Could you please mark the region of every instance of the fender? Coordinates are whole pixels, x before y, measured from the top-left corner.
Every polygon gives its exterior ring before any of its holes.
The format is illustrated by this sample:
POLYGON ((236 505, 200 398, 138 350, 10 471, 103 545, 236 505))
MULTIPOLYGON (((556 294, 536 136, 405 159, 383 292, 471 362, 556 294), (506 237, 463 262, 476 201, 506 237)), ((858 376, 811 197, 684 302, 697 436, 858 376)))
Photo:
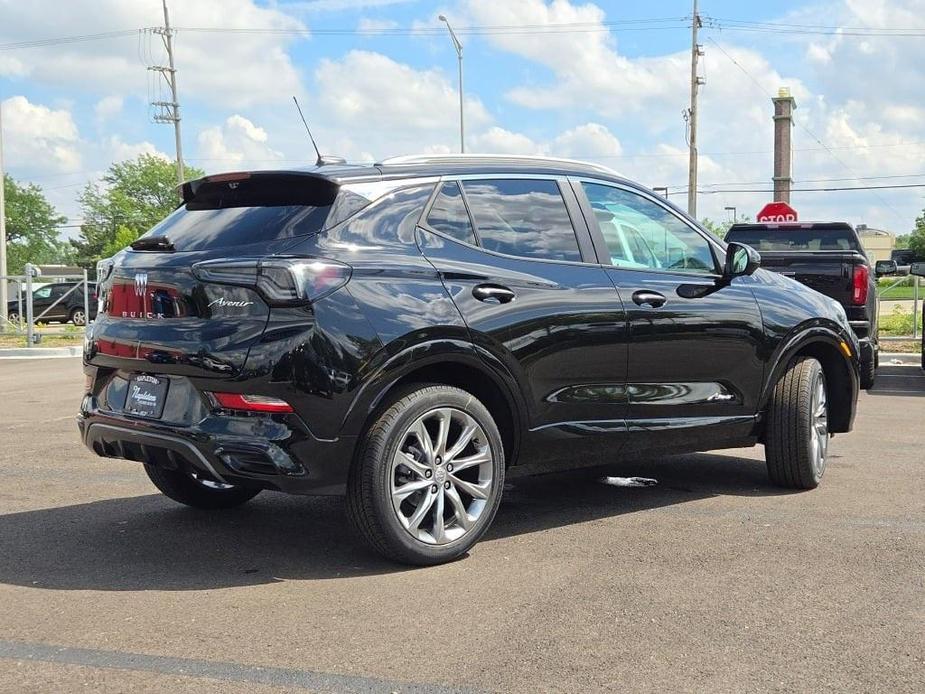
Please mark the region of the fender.
POLYGON ((504 395, 517 422, 517 432, 525 429, 526 401, 516 381, 504 365, 492 355, 480 353, 472 343, 457 339, 426 340, 406 346, 399 351, 386 356, 384 351, 374 358, 374 362, 381 357, 383 361, 374 365, 371 373, 364 378, 364 385, 358 390, 345 415, 340 434, 346 436, 358 436, 368 418, 395 383, 408 375, 429 365, 455 363, 475 369, 489 379, 504 395))
POLYGON ((781 342, 776 349, 776 353, 769 361, 769 367, 759 402, 759 414, 765 410, 776 385, 793 358, 806 347, 816 343, 822 343, 831 346, 843 357, 853 381, 853 397, 858 393, 858 373, 859 365, 857 340, 835 324, 821 323, 814 320, 810 325, 804 324, 795 327, 781 342), (845 355, 841 347, 844 342, 851 346, 852 356, 845 355))

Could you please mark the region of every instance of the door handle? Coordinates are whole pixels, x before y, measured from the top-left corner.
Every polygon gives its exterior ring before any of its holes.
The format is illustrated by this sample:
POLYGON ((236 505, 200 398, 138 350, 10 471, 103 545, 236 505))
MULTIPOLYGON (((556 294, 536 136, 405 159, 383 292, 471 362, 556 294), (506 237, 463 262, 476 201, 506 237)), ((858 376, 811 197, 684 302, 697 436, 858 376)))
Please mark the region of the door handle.
POLYGON ((515 298, 515 293, 509 288, 497 285, 484 284, 476 286, 472 290, 472 294, 477 300, 489 303, 507 304, 515 298))
POLYGON ((653 291, 641 290, 633 293, 632 298, 633 302, 638 305, 648 305, 654 308, 658 308, 664 305, 667 300, 663 294, 653 291))

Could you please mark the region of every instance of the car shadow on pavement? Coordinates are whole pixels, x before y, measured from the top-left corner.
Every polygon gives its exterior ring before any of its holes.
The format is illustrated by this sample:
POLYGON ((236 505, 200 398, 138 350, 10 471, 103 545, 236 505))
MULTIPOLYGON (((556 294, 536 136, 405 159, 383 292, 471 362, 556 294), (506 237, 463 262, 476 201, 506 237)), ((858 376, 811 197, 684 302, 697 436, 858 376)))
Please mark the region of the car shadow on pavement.
POLYGON ((875 385, 871 390, 866 391, 868 395, 879 396, 889 396, 925 397, 925 372, 917 365, 884 365, 879 368, 875 385))
MULTIPOLYGON (((387 561, 370 552, 349 527, 341 498, 306 498, 267 493, 238 509, 220 512, 203 512, 179 506, 159 494, 111 499, 82 504, 0 515, 0 583, 39 588, 124 591, 153 590, 196 590, 262 584, 285 580, 334 579, 412 570, 387 561)), ((507 487, 501 508, 485 539, 492 540, 585 521, 622 515, 722 495, 756 496, 781 493, 769 485, 763 462, 729 455, 702 454, 649 462, 622 463, 601 469, 572 471, 516 478, 507 487), (642 488, 617 488, 599 482, 601 474, 657 478, 659 485, 642 488)))

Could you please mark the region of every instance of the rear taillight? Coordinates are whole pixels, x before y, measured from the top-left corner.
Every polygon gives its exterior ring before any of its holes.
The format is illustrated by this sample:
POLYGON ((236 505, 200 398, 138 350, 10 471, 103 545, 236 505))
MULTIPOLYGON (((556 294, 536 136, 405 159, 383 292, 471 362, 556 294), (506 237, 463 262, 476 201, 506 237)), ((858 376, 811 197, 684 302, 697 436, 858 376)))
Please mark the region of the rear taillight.
POLYGON ((268 396, 218 392, 210 393, 219 406, 225 409, 243 411, 271 413, 290 413, 294 410, 286 401, 268 396))
POLYGON ((313 302, 320 299, 346 284, 350 277, 351 269, 348 265, 328 259, 316 258, 273 257, 262 259, 223 259, 200 262, 192 266, 193 274, 199 279, 206 282, 254 287, 272 305, 295 305, 313 302))
POLYGON ((865 264, 855 265, 853 270, 852 293, 852 303, 855 305, 865 305, 867 302, 869 287, 869 267, 865 264))

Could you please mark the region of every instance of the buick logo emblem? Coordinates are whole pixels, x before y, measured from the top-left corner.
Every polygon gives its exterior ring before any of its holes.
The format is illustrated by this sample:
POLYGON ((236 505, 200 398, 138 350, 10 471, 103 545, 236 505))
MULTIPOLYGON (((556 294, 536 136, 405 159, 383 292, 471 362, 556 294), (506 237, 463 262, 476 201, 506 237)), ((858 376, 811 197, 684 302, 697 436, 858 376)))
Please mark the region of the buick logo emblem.
POLYGON ((139 297, 145 296, 148 282, 148 277, 147 273, 136 273, 134 277, 135 291, 135 295, 139 297))

